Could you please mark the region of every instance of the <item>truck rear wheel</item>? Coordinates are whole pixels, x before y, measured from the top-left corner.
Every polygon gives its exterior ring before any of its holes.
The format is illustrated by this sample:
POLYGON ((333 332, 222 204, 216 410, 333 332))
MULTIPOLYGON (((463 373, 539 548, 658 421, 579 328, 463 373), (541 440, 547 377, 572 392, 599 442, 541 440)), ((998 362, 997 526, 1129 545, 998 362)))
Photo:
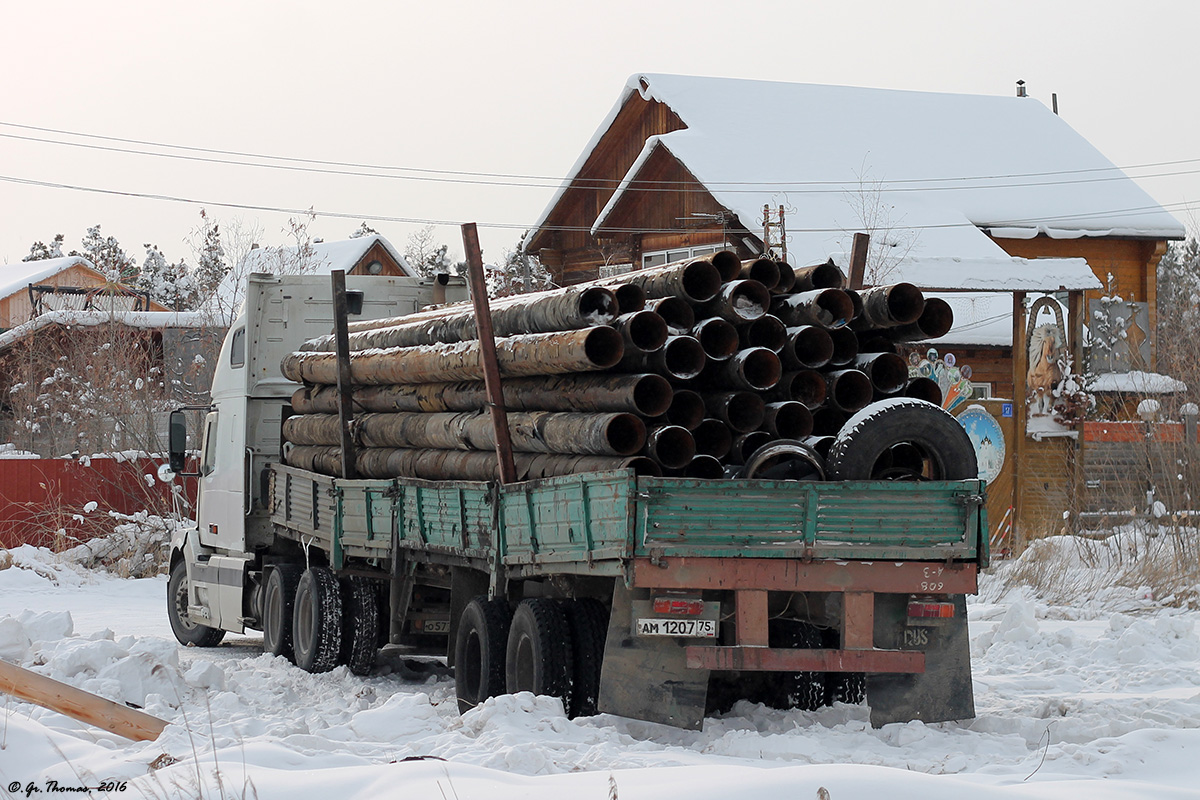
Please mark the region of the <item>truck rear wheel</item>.
POLYGON ((176 638, 183 645, 201 647, 214 647, 224 639, 225 631, 193 622, 188 615, 188 609, 190 602, 186 563, 180 559, 171 570, 167 590, 167 602, 169 623, 176 638))
MULTIPOLYGON (((771 682, 773 688, 771 705, 781 708, 796 708, 807 711, 815 710, 824 704, 826 693, 826 674, 818 672, 778 673, 778 680, 771 682)), ((769 632, 770 646, 782 648, 819 649, 823 646, 820 628, 809 622, 786 619, 771 620, 769 632)))
POLYGON ((263 644, 264 652, 286 658, 294 663, 293 640, 293 619, 296 591, 302 571, 301 566, 294 564, 285 563, 275 565, 270 571, 265 588, 263 606, 263 644))
POLYGON ((465 713, 491 697, 504 694, 506 690, 506 649, 513 612, 504 598, 489 600, 482 595, 472 599, 462 613, 456 637, 454 673, 459 712, 465 713))
POLYGON ((380 623, 377 581, 359 576, 352 576, 343 582, 343 616, 342 649, 339 662, 347 665, 354 675, 368 675, 374 667, 378 650, 380 623))
POLYGON ((580 598, 563 603, 570 631, 573 661, 571 695, 568 711, 570 718, 596 715, 602 662, 608 629, 609 611, 603 603, 593 598, 580 598))
POLYGON ((563 701, 564 711, 570 707, 570 691, 572 671, 572 648, 569 628, 563 608, 555 601, 544 598, 531 598, 521 602, 514 615, 508 637, 506 657, 506 686, 509 693, 529 691, 535 694, 557 697, 563 701))
POLYGON ((328 567, 318 566, 307 569, 301 577, 297 588, 294 609, 293 634, 293 645, 296 665, 311 673, 320 673, 332 670, 336 665, 341 651, 343 615, 342 600, 339 582, 328 567))

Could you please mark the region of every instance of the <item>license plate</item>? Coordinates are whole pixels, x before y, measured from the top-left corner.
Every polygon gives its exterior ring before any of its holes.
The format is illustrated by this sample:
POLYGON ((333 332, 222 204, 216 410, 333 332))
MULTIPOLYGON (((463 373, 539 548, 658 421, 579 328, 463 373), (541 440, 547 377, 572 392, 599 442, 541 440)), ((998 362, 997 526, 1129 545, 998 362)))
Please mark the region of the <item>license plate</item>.
POLYGON ((450 629, 450 623, 448 619, 441 620, 433 619, 426 619, 423 624, 422 632, 428 634, 448 634, 450 629))
POLYGON ((676 636, 706 638, 715 638, 717 634, 717 621, 709 619, 638 619, 636 623, 636 634, 642 636, 676 636))

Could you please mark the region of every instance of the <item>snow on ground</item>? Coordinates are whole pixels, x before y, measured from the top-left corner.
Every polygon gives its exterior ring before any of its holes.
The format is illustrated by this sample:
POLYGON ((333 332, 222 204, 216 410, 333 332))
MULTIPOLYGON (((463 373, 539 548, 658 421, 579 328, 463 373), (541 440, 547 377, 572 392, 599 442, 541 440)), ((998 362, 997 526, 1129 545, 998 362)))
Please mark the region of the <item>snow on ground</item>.
MULTIPOLYGON (((386 659, 371 678, 359 678, 342 669, 312 676, 262 652, 258 638, 234 636, 214 650, 180 648, 171 636, 164 612, 165 578, 125 580, 79 567, 43 551, 18 547, 11 567, 0 570, 0 657, 87 690, 139 706, 171 723, 156 742, 131 743, 36 706, 0 698, 0 792, 24 796, 26 785, 95 786, 102 778, 128 782, 126 790, 153 797, 368 797, 527 798, 572 793, 581 797, 818 798, 823 787, 831 800, 893 796, 930 798, 1200 797, 1200 613, 1155 602, 1143 588, 1111 580, 1079 604, 1049 604, 1012 578, 1026 558, 988 575, 970 607, 977 718, 963 723, 869 726, 867 707, 841 705, 815 712, 779 711, 744 703, 694 733, 605 715, 568 721, 559 702, 526 694, 497 698, 460 717, 445 667, 386 659)), ((1063 573, 1086 572, 1097 559, 1072 556, 1072 543, 1047 544, 1063 573)))

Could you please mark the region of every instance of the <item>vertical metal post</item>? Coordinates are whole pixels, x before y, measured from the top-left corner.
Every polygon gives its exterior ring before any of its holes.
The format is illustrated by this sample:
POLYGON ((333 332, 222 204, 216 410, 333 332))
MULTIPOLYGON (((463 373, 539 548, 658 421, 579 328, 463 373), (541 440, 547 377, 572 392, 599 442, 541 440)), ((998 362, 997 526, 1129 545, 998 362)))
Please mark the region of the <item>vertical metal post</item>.
POLYGON ((353 418, 352 395, 352 386, 348 332, 348 315, 346 293, 345 274, 344 270, 335 270, 331 273, 337 374, 338 402, 341 442, 342 477, 346 479, 356 478, 356 450, 351 431, 351 425, 353 418))
POLYGON ((859 290, 864 288, 865 272, 869 248, 870 238, 868 233, 855 233, 853 239, 851 258, 849 267, 850 271, 848 288, 852 290, 859 290))
POLYGON ((468 271, 468 278, 475 312, 487 398, 494 429, 501 484, 516 482, 516 472, 495 347, 493 328, 476 225, 471 222, 461 226, 468 271))
POLYGON ((1028 449, 1026 436, 1027 416, 1026 394, 1027 386, 1028 355, 1026 339, 1026 326, 1025 291, 1013 292, 1013 329, 1012 340, 1013 386, 1014 420, 1015 432, 1012 449, 1013 467, 1013 497, 1012 536, 1010 540, 1010 547, 1014 556, 1019 555, 1024 546, 1022 523, 1022 477, 1025 471, 1023 461, 1028 449))

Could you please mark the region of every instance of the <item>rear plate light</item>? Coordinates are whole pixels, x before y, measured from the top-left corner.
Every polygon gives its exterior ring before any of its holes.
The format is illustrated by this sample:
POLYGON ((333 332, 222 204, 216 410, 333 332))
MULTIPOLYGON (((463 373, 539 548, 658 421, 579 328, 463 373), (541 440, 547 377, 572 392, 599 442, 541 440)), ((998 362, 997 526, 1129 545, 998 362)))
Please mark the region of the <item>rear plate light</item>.
POLYGON ((654 597, 653 602, 653 610, 655 614, 662 614, 682 616, 700 616, 704 611, 704 603, 702 599, 696 598, 662 597, 654 597))
POLYGON ((907 606, 907 617, 912 618, 951 618, 955 616, 954 604, 949 602, 940 602, 916 600, 910 600, 907 606))

